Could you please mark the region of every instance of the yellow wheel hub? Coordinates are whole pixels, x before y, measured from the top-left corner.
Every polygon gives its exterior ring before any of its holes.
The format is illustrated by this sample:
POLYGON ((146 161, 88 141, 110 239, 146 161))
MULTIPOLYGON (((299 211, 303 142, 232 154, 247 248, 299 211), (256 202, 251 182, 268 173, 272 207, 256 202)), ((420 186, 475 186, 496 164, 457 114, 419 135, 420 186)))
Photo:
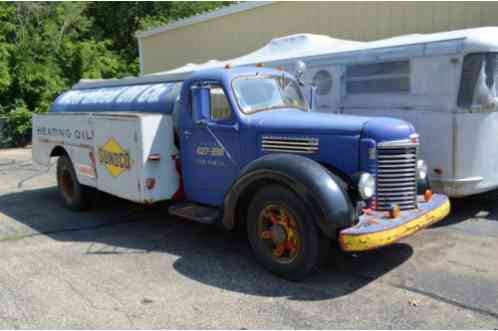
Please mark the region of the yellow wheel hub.
POLYGON ((263 240, 276 261, 282 263, 288 263, 293 261, 298 254, 300 241, 296 222, 287 208, 275 205, 269 205, 261 212, 258 222, 258 228, 260 232, 260 238, 263 240))

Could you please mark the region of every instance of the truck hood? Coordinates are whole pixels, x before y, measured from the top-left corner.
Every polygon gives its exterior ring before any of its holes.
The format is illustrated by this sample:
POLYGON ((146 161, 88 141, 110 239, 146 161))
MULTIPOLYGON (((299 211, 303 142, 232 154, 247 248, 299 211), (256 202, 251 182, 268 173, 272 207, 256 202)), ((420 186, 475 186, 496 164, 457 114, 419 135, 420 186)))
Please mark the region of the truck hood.
POLYGON ((315 112, 305 112, 295 109, 276 109, 256 113, 247 116, 249 126, 252 128, 262 132, 278 132, 310 134, 327 134, 347 136, 362 136, 362 138, 369 138, 379 142, 392 140, 407 139, 415 130, 411 124, 401 120, 385 117, 368 117, 348 115, 331 114, 315 112))

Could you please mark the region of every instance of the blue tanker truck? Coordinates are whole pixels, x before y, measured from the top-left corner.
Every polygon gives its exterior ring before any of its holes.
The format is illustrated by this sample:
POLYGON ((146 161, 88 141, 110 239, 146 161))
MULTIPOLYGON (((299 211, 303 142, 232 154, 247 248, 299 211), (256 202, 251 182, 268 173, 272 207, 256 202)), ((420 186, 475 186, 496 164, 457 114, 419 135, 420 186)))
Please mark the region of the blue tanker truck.
POLYGON ((412 125, 398 119, 325 114, 310 111, 298 80, 284 71, 259 67, 227 68, 198 71, 185 77, 155 75, 130 79, 81 82, 55 100, 49 113, 33 117, 33 160, 49 166, 51 157, 57 157, 57 179, 60 195, 68 208, 78 211, 89 208, 96 189, 142 204, 170 199, 169 213, 195 221, 218 225, 228 230, 244 228, 256 259, 271 272, 289 279, 301 279, 313 272, 333 241, 345 252, 360 252, 391 244, 444 218, 451 210, 448 197, 430 192, 425 163, 418 159, 419 139, 412 125))

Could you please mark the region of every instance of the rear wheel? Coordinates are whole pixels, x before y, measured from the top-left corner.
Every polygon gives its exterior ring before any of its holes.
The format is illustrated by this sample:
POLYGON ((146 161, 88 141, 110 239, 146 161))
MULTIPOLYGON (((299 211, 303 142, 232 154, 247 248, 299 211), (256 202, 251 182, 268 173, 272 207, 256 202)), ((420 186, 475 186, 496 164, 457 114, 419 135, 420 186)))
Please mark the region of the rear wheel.
POLYGON ((93 189, 87 186, 80 184, 78 180, 72 163, 70 159, 67 155, 59 156, 57 163, 57 180, 59 192, 66 206, 73 211, 82 211, 90 208, 93 189))
POLYGON ((294 192, 280 185, 272 185, 258 191, 250 204, 247 223, 248 237, 256 258, 266 269, 279 276, 292 280, 301 280, 317 269, 321 261, 320 257, 326 252, 329 242, 319 231, 307 207, 294 192))

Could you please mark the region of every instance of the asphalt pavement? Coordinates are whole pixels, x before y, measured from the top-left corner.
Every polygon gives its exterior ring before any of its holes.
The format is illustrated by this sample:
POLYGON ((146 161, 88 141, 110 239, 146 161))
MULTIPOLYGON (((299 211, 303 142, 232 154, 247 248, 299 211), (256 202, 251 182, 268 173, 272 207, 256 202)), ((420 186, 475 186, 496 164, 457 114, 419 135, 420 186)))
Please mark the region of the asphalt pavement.
POLYGON ((405 328, 438 329, 498 329, 498 202, 486 202, 480 197, 453 201, 453 212, 447 219, 392 246, 355 256, 334 253, 328 264, 304 282, 289 282, 269 274, 255 262, 248 243, 243 236, 224 232, 215 227, 186 221, 168 215, 165 203, 147 207, 103 195, 90 212, 74 213, 63 208, 56 189, 53 169, 19 185, 22 180, 39 173, 43 169, 32 163, 30 149, 0 150, 0 328, 117 329, 140 328, 211 329, 320 329, 405 328))

